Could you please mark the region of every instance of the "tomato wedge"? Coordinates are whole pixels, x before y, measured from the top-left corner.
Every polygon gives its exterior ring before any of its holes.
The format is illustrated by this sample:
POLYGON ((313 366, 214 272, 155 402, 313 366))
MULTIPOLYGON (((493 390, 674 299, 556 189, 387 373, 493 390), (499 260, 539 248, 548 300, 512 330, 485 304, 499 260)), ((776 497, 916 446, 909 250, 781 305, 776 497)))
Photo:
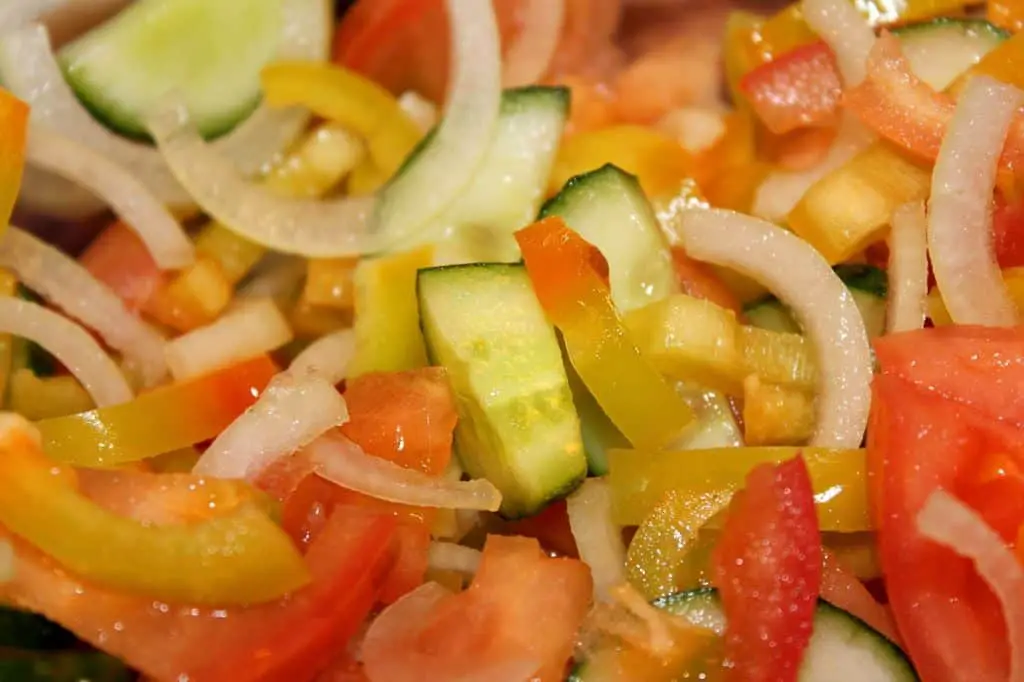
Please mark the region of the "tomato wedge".
POLYGON ((774 466, 761 464, 748 475, 745 487, 734 502, 713 555, 713 569, 727 621, 726 636, 726 655, 734 663, 728 674, 731 679, 746 682, 795 682, 805 649, 810 640, 814 614, 822 578, 822 549, 810 476, 801 456, 774 466))
POLYGON ((921 677, 932 682, 991 681, 1007 679, 1009 655, 1006 631, 998 602, 969 561, 919 535, 915 517, 931 493, 941 488, 971 504, 1005 536, 1023 520, 1012 499, 1008 508, 1000 504, 1020 492, 1020 484, 1010 476, 992 478, 985 473, 993 455, 1004 456, 1018 468, 1024 460, 1024 399, 1018 393, 1024 376, 1024 330, 950 326, 885 337, 876 341, 876 355, 882 372, 874 382, 868 451, 875 517, 878 521, 881 558, 891 605, 900 633, 921 677))
POLYGON ((141 238, 125 223, 117 221, 102 231, 81 255, 79 261, 93 276, 106 285, 123 301, 128 309, 136 313, 141 311, 165 281, 164 275, 141 238))
POLYGON ((313 577, 311 585, 276 603, 247 608, 210 609, 164 604, 111 591, 80 581, 53 565, 51 561, 15 538, 10 538, 16 549, 15 579, 1 586, 0 595, 15 605, 44 614, 92 644, 116 656, 143 673, 159 680, 187 679, 191 682, 292 682, 311 679, 341 651, 369 613, 392 562, 394 520, 386 516, 365 514, 355 510, 340 510, 330 520, 305 557, 313 577))
POLYGON ((446 594, 438 585, 430 583, 381 613, 382 624, 371 627, 363 646, 363 659, 370 678, 395 682, 419 682, 428 670, 432 679, 458 679, 523 664, 536 667, 529 679, 544 682, 562 682, 576 635, 589 606, 592 584, 588 568, 578 560, 548 558, 535 540, 518 537, 490 536, 487 540, 479 570, 470 588, 456 595, 446 594))

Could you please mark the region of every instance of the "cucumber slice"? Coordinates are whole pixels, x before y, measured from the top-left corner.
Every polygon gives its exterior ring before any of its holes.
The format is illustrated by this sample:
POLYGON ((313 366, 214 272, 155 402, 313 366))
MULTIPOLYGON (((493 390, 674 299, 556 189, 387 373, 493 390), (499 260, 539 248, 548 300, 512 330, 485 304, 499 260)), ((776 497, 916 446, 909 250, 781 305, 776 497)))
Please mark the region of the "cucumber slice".
POLYGON ((0 649, 52 650, 73 647, 77 641, 74 635, 59 625, 50 621, 43 616, 12 608, 0 608, 0 649))
MULTIPOLYGON (((457 200, 425 228, 414 243, 435 243, 435 263, 441 265, 480 262, 511 262, 519 260, 519 252, 513 236, 514 231, 530 223, 539 207, 569 111, 569 90, 563 87, 527 87, 503 91, 495 136, 477 174, 457 200)), ((433 137, 430 133, 409 156, 395 177, 399 177, 419 155, 433 137)), ((380 201, 387 202, 389 197, 386 189, 380 201)))
POLYGON ((929 85, 937 90, 944 90, 959 76, 1010 35, 1005 31, 986 21, 979 19, 956 19, 940 18, 930 21, 911 25, 892 31, 900 38, 901 45, 914 73, 929 85))
POLYGON ((138 139, 150 139, 141 117, 171 90, 180 94, 204 137, 211 138, 226 132, 251 113, 260 100, 260 69, 274 58, 279 45, 283 3, 290 0, 247 0, 243 3, 229 0, 137 0, 111 19, 61 49, 58 57, 68 82, 84 105, 100 120, 119 133, 138 139))
MULTIPOLYGON (((862 315, 869 338, 875 338, 882 335, 885 330, 887 287, 887 276, 885 271, 870 265, 862 264, 840 264, 832 268, 850 291, 862 315)), ((750 304, 744 309, 744 313, 751 325, 776 332, 801 333, 801 329, 786 306, 774 296, 768 296, 750 304)))
POLYGON ((420 270, 417 285, 421 323, 430 359, 446 368, 456 395, 459 419, 454 438, 462 466, 472 477, 486 477, 503 492, 502 515, 512 518, 533 514, 550 501, 571 492, 585 476, 587 465, 580 434, 580 424, 573 403, 556 335, 537 299, 524 267, 517 264, 473 264, 420 270))
MULTIPOLYGON (((798 676, 799 682, 916 682, 918 678, 909 660, 898 647, 858 618, 820 599, 814 616, 814 630, 798 676)), ((667 596, 653 602, 655 606, 687 619, 697 625, 722 635, 726 627, 716 589, 700 589, 667 596)), ((587 660, 579 664, 570 676, 570 682, 595 682, 616 679, 618 658, 614 649, 594 651, 587 660)), ((693 663, 692 669, 679 672, 675 679, 717 679, 713 671, 723 669, 721 642, 717 641, 693 663)))
POLYGON ((608 261, 613 302, 624 313, 678 292, 679 286, 669 250, 653 209, 644 194, 636 178, 609 163, 597 170, 570 179, 559 193, 542 207, 539 217, 561 216, 568 226, 597 247, 608 261))

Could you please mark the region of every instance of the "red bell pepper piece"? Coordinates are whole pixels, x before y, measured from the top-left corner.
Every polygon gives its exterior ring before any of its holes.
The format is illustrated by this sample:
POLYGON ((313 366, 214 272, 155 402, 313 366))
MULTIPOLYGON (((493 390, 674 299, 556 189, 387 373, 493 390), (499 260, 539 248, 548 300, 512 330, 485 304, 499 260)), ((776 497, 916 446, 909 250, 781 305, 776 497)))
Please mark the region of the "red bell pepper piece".
POLYGON ((804 460, 799 457, 776 465, 760 465, 748 475, 745 488, 731 506, 722 534, 713 554, 713 569, 726 619, 726 656, 733 664, 728 673, 731 679, 746 682, 795 682, 804 652, 812 634, 813 619, 821 584, 822 551, 811 481, 804 460))
POLYGON ((819 41, 790 51, 751 71, 740 80, 739 87, 751 104, 756 114, 772 133, 783 134, 804 127, 827 125, 835 122, 842 89, 834 54, 824 42, 819 41))

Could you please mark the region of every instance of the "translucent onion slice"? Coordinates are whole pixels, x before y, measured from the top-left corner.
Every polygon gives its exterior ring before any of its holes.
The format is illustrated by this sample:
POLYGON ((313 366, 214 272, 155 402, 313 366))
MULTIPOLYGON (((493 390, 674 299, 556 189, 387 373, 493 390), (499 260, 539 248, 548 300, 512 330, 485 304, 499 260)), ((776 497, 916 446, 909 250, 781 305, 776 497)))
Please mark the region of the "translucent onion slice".
POLYGON ((565 16, 565 0, 528 0, 521 12, 523 18, 521 28, 514 42, 510 45, 505 54, 503 80, 505 87, 518 87, 538 83, 546 72, 560 40, 565 16))
POLYGON ((917 516, 917 526, 922 535, 953 550, 958 554, 973 561, 977 570, 1001 602, 1010 642, 1010 682, 1024 682, 1024 569, 1015 555, 975 511, 944 491, 938 490, 932 493, 917 516))
POLYGON ((495 129, 500 99, 498 37, 492 5, 474 0, 447 0, 454 42, 452 85, 445 117, 430 142, 379 197, 360 197, 323 201, 279 197, 246 180, 226 157, 202 139, 181 104, 172 104, 153 113, 147 123, 170 169, 205 211, 242 236, 272 249, 309 257, 341 257, 376 251, 397 244, 420 228, 456 198, 481 163, 495 129))
POLYGON ((332 384, 337 384, 346 378, 348 368, 355 354, 355 333, 350 329, 344 329, 324 336, 315 341, 302 351, 292 362, 289 368, 291 372, 299 374, 316 374, 322 377, 332 384))
POLYGON ((211 324, 194 330, 167 342, 165 346, 165 357, 172 376, 176 381, 182 381, 279 348, 292 341, 293 335, 288 322, 272 300, 266 298, 246 301, 211 324))
POLYGON ((0 240, 0 266, 14 271, 25 285, 98 334, 107 345, 121 353, 139 375, 144 385, 150 387, 160 383, 168 373, 164 353, 164 341, 159 334, 128 311, 120 299, 74 260, 58 250, 24 231, 11 226, 0 240))
POLYGON ((850 86, 857 85, 865 78, 867 59, 876 39, 874 31, 857 10, 855 5, 845 0, 802 0, 802 13, 809 26, 824 40, 828 43, 836 56, 838 66, 845 85, 850 86))
POLYGON ((34 21, 51 10, 67 2, 67 0, 5 0, 0 6, 0 34, 34 21))
POLYGON ((481 551, 451 542, 440 542, 436 541, 431 543, 428 556, 429 566, 432 570, 447 571, 453 571, 470 575, 475 574, 481 560, 481 551))
POLYGON ((133 393, 119 367, 84 329, 61 315, 39 305, 13 297, 0 297, 0 332, 12 334, 31 340, 56 357, 86 389, 99 408, 131 401, 133 393))
POLYGON ((685 213, 681 222, 681 233, 687 253, 694 258, 733 268, 762 283, 791 308, 814 346, 819 374, 818 421, 810 443, 820 447, 855 448, 860 446, 866 425, 870 400, 869 387, 872 371, 871 353, 863 320, 851 294, 823 257, 808 243, 786 230, 759 219, 724 210, 696 210, 685 213))
POLYGON ((993 326, 1010 326, 1016 324, 1016 311, 996 261, 993 244, 990 202, 995 183, 999 157, 1011 123, 1024 96, 1020 91, 986 76, 976 76, 970 80, 961 95, 952 121, 942 142, 933 172, 927 235, 928 248, 938 289, 953 321, 960 324, 979 324, 993 326))
POLYGON ((927 220, 923 202, 913 202, 900 207, 893 213, 889 244, 890 255, 889 264, 889 288, 887 318, 887 332, 894 333, 922 328, 925 320, 928 279, 928 267, 926 234, 927 220))
POLYGON ((137 233, 152 255, 155 262, 163 269, 181 269, 194 261, 194 249, 191 241, 181 226, 158 198, 129 171, 80 143, 35 125, 31 130, 26 151, 26 160, 35 166, 55 173, 90 191, 107 202, 116 214, 137 233))
POLYGON ((253 480, 270 464, 301 449, 329 430, 348 421, 348 411, 344 400, 334 386, 320 377, 296 375, 290 372, 282 372, 274 378, 256 402, 221 433, 203 454, 193 469, 193 473, 221 478, 245 478, 253 480))
MULTIPOLYGON (((156 149, 124 138, 102 127, 81 104, 65 81, 55 57, 45 27, 31 23, 0 37, 0 72, 8 89, 31 106, 32 122, 78 141, 130 171, 165 203, 174 206, 194 206, 194 200, 177 181, 156 149)), ((298 137, 308 122, 308 113, 295 109, 274 109, 261 105, 252 115, 231 132, 211 144, 244 175, 255 175, 278 153, 298 137)), ((282 40, 277 55, 279 59, 322 60, 329 53, 330 27, 323 0, 285 0, 282 4, 282 40)), ((50 184, 36 192, 30 184, 23 187, 23 194, 36 205, 66 202, 83 206, 83 191, 66 184, 73 196, 39 196, 42 189, 57 189, 50 184)))
POLYGON ((568 497, 567 504, 569 522, 581 560, 589 566, 593 580, 595 599, 604 600, 609 599, 609 589, 626 581, 624 567, 626 552, 620 529, 613 523, 611 513, 611 498, 607 482, 601 479, 590 478, 585 481, 578 490, 568 497))
POLYGON ((486 478, 469 481, 456 481, 430 476, 422 472, 404 468, 389 461, 366 454, 360 447, 337 433, 330 433, 312 443, 307 451, 315 464, 315 470, 318 475, 340 486, 386 501, 414 506, 491 511, 497 511, 501 502, 501 494, 486 478))

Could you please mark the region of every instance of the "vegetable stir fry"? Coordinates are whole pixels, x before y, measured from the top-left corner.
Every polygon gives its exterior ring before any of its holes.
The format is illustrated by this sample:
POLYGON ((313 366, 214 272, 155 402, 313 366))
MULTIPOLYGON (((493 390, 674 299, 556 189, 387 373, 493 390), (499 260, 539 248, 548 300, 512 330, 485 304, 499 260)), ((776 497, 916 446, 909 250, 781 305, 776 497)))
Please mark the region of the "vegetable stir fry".
POLYGON ((6 0, 0 21, 0 680, 51 682, 635 682, 1024 682, 1024 194, 1024 4, 1015 0, 807 0, 771 7, 705 0, 246 0, 244 11, 228 0, 6 0))

